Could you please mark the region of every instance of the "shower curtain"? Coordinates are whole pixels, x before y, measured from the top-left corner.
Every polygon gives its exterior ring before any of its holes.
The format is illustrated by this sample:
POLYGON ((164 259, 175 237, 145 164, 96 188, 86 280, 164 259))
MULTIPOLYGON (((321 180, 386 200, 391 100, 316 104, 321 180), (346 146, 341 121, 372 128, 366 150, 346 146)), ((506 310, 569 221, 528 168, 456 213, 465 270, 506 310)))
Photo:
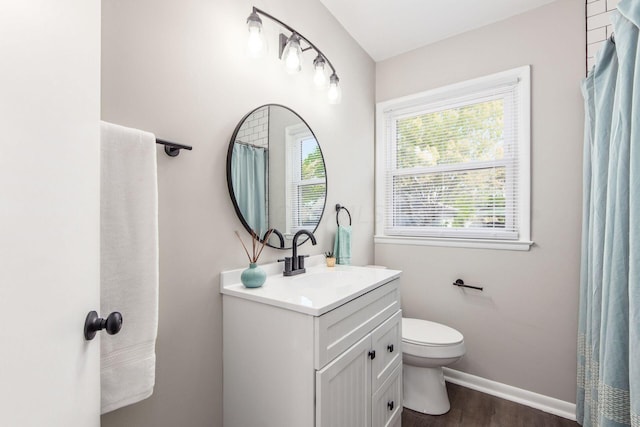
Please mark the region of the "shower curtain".
POLYGON ((234 194, 239 208, 247 224, 261 237, 267 232, 267 177, 268 151, 264 148, 236 142, 233 149, 231 170, 234 194))
POLYGON ((615 42, 608 40, 599 54, 596 64, 583 83, 586 115, 585 126, 583 230, 578 349, 577 421, 584 426, 640 426, 640 60, 638 40, 640 19, 640 0, 620 0, 617 13, 613 18, 615 42))

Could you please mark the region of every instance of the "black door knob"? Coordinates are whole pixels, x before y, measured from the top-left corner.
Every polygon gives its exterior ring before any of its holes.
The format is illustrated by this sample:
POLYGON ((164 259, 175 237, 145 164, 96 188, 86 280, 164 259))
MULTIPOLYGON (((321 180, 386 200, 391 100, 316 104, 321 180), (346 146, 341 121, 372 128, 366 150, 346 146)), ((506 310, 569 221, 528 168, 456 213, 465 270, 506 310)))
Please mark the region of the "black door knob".
POLYGON ((122 328, 123 320, 121 313, 117 312, 113 312, 105 319, 99 317, 96 311, 92 311, 88 313, 85 321, 84 330, 84 335, 86 340, 92 340, 95 336, 97 331, 105 329, 108 334, 111 335, 117 334, 122 328))
POLYGON ((387 405, 389 410, 392 411, 394 407, 394 401, 389 401, 387 405))
POLYGON ((376 354, 375 350, 373 350, 368 352, 368 356, 371 360, 375 359, 376 355, 376 354))
POLYGON ((388 352, 392 353, 394 350, 394 345, 392 344, 388 345, 387 348, 388 352))

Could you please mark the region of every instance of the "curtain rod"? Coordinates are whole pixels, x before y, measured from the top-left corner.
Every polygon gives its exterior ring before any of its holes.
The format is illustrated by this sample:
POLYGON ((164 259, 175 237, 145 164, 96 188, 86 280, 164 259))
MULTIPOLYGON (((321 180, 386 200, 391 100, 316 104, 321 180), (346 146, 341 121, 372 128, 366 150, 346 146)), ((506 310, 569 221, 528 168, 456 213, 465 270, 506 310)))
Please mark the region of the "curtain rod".
POLYGON ((263 149, 268 151, 268 147, 261 146, 245 142, 238 140, 236 140, 235 143, 248 146, 255 148, 263 149))

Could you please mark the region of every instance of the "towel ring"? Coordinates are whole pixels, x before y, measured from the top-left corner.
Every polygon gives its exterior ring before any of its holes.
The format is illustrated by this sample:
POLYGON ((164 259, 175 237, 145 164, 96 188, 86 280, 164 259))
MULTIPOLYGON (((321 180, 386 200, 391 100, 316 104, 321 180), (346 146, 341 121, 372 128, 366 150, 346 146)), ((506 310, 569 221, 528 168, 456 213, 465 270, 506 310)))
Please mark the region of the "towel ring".
POLYGON ((340 210, 345 210, 347 213, 349 217, 349 226, 353 225, 352 224, 352 219, 349 211, 346 207, 339 205, 341 204, 336 204, 335 209, 336 207, 336 221, 338 226, 340 226, 339 220, 339 216, 340 210))

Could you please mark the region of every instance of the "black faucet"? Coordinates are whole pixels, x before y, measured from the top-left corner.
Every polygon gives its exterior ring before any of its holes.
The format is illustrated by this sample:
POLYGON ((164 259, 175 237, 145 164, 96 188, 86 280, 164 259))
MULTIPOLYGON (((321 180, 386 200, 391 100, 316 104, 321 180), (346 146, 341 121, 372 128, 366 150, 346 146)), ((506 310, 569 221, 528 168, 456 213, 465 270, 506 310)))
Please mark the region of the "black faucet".
POLYGON ((304 267, 304 258, 309 255, 297 255, 298 238, 302 235, 307 235, 310 239, 313 245, 316 245, 316 240, 314 235, 309 231, 303 229, 298 231, 294 236, 292 246, 292 257, 285 257, 285 259, 279 261, 285 261, 285 268, 283 272, 283 276, 291 276, 299 274, 305 273, 306 269, 304 267))
MULTIPOLYGON (((272 234, 274 234, 278 237, 280 245, 279 248, 284 249, 284 243, 285 245, 284 238, 284 237, 281 232, 280 233, 277 229, 273 228, 272 230, 271 228, 272 234)), ((264 241, 269 233, 269 230, 267 230, 262 240, 264 241)))

